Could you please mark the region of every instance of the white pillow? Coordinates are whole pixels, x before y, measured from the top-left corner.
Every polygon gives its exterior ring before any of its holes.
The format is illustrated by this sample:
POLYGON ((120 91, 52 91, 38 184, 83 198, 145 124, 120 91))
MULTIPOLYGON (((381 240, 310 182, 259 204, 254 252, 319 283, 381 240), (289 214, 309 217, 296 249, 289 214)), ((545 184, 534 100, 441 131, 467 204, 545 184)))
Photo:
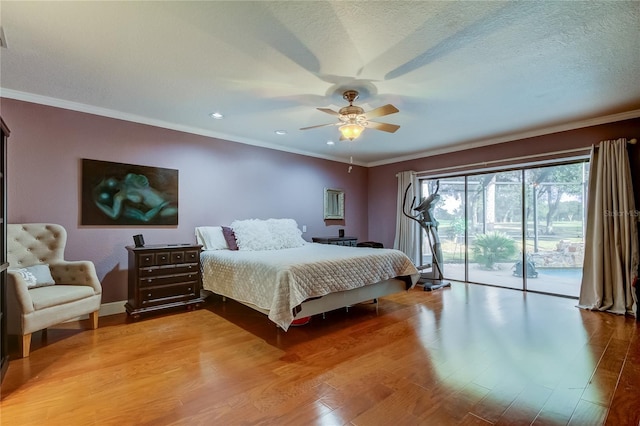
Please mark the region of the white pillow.
POLYGON ((302 233, 298 227, 297 222, 293 219, 267 219, 267 226, 272 236, 275 245, 279 248, 293 248, 302 246, 306 243, 301 235, 302 233))
POLYGON ((204 226, 202 227, 196 227, 196 239, 198 243, 203 245, 203 250, 219 250, 228 249, 228 246, 223 234, 221 226, 204 226))
POLYGON ((255 219, 250 219, 248 220, 237 220, 231 223, 231 227, 234 232, 239 250, 244 251, 273 250, 279 248, 276 244, 268 227, 266 221, 255 219))
POLYGON ((42 287, 55 285, 55 282, 52 277, 48 264, 40 264, 18 269, 12 269, 12 271, 18 273, 26 282, 28 288, 42 287))

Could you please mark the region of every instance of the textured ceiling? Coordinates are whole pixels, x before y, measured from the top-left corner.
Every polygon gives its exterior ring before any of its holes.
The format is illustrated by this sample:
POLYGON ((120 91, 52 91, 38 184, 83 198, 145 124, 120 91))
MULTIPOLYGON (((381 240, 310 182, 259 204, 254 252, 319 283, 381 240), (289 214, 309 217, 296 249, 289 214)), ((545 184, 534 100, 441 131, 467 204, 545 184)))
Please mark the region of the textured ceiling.
POLYGON ((15 2, 1 1, 1 23, 8 47, 1 49, 0 86, 4 97, 27 100, 322 157, 370 165, 431 153, 496 142, 623 117, 640 117, 640 1, 582 2, 401 2, 294 1, 228 2, 15 2), (361 98, 354 103, 368 110, 392 102, 401 112, 375 120, 402 126, 393 134, 368 129, 355 142, 339 142, 336 126, 300 131, 301 127, 334 122, 334 117, 319 111, 315 107, 338 109, 346 104, 341 95, 346 88, 360 90, 361 98), (207 115, 217 110, 226 117, 215 121, 207 115), (286 136, 275 135, 277 129, 287 130, 286 136))

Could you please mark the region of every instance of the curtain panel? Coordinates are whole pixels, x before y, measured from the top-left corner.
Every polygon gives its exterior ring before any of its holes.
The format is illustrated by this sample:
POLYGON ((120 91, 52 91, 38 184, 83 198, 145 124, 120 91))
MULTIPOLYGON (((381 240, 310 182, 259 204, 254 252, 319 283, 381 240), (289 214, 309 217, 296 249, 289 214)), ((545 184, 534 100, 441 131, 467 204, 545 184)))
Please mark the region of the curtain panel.
POLYGON ((406 198, 407 202, 407 209, 409 209, 412 200, 419 192, 417 189, 417 174, 413 171, 405 171, 397 174, 398 181, 397 208, 396 230, 394 242, 394 248, 403 252, 413 261, 415 265, 419 265, 418 256, 418 244, 419 240, 417 230, 417 223, 403 214, 403 205, 405 192, 409 186, 406 198))
POLYGON ((602 141, 597 148, 592 146, 589 182, 589 193, 583 273, 578 307, 621 314, 635 315, 636 295, 633 286, 638 274, 638 232, 637 228, 638 214, 635 205, 630 166, 625 139, 619 139, 615 141, 602 141))

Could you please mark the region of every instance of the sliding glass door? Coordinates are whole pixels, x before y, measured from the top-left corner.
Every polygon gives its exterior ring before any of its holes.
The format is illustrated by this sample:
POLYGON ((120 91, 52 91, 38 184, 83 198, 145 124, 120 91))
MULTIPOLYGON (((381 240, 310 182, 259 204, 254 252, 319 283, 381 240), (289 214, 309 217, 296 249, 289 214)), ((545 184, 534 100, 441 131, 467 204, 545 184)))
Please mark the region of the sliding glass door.
MULTIPOLYGON (((589 162, 581 161, 572 163, 457 176, 422 180, 421 194, 424 198, 437 191, 440 197, 433 214, 438 222, 438 239, 442 253, 441 265, 446 279, 577 297, 581 280, 584 248, 584 230, 586 206, 586 180, 589 162)), ((432 247, 435 242, 430 242, 423 229, 422 240, 423 264, 433 263, 432 247)))
MULTIPOLYGON (((438 222, 438 235, 443 257, 442 261, 443 273, 448 279, 464 281, 465 277, 466 246, 465 241, 465 208, 466 204, 465 193, 465 177, 459 178, 447 178, 436 180, 424 181, 421 190, 423 196, 427 197, 437 190, 440 199, 434 210, 434 216, 438 222)), ((434 241, 430 242, 426 232, 422 230, 421 246, 422 264, 433 264, 432 247, 434 241)))
POLYGON ((519 289, 523 289, 523 280, 514 275, 514 266, 522 257, 522 171, 509 171, 468 176, 468 209, 469 281, 479 283, 519 289))
POLYGON ((527 272, 527 288, 534 291, 578 297, 582 276, 582 267, 584 256, 584 232, 586 209, 586 185, 588 169, 588 162, 536 168, 524 170, 526 196, 525 200, 527 264, 529 268, 527 272))

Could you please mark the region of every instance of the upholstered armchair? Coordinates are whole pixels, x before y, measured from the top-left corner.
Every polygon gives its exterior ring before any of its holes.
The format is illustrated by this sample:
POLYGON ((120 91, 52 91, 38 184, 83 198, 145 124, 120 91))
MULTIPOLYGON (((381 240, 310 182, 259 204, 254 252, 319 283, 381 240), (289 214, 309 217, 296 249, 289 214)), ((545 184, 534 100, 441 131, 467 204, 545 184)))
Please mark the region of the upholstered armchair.
POLYGON ((9 262, 7 296, 7 321, 8 333, 21 336, 21 352, 23 357, 29 356, 32 333, 88 314, 90 328, 97 329, 102 288, 96 274, 94 264, 90 261, 65 261, 63 257, 67 238, 66 230, 61 225, 38 223, 29 224, 7 224, 7 256, 9 262))

